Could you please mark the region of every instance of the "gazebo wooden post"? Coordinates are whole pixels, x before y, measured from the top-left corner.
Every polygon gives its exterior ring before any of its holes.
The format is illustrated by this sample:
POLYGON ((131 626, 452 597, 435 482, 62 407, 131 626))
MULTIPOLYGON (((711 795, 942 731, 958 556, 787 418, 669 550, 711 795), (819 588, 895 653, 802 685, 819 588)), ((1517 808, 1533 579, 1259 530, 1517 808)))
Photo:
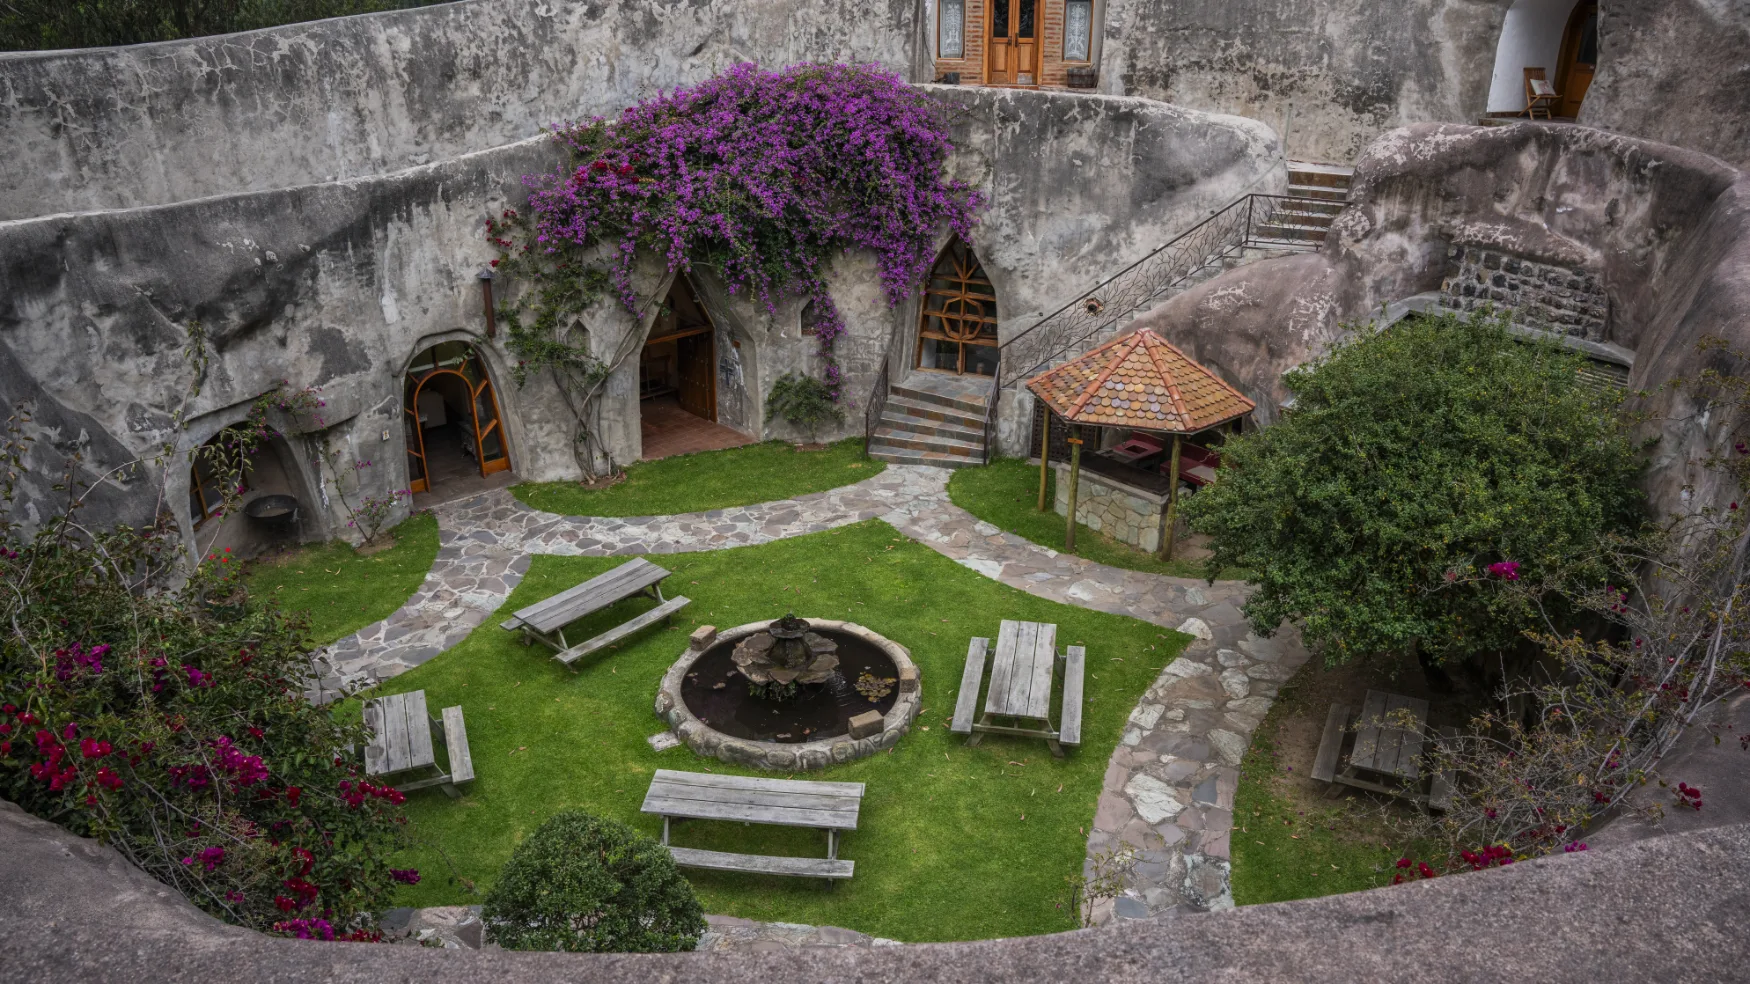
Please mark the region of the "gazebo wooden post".
POLYGON ((1077 522, 1077 504, 1079 485, 1079 472, 1082 441, 1080 425, 1071 424, 1068 442, 1071 447, 1071 455, 1069 481, 1067 497, 1065 553, 1074 553, 1077 522))
POLYGON ((1160 557, 1164 560, 1172 559, 1176 527, 1176 508, 1178 493, 1181 457, 1181 435, 1174 433, 1169 478, 1169 493, 1167 507, 1164 513, 1161 537, 1160 557))
POLYGON ((1044 418, 1040 451, 1040 471, 1037 509, 1042 512, 1048 510, 1047 492, 1049 461, 1051 408, 1041 400, 1044 418))

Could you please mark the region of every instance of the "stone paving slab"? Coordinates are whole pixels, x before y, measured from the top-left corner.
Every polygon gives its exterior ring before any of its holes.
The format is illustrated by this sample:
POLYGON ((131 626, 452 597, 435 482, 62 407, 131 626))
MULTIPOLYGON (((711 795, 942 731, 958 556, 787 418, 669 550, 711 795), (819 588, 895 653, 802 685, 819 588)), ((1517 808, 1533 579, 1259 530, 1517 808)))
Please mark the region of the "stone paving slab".
MULTIPOLYGON (((1129 846, 1138 860, 1122 896, 1096 907, 1094 921, 1229 907, 1230 835, 1238 764, 1282 683, 1308 658, 1296 631, 1286 627, 1267 640, 1252 633, 1239 611, 1249 591, 1242 582, 1207 582, 1117 569, 1049 549, 1005 532, 952 504, 947 493, 948 470, 892 464, 883 473, 853 485, 783 501, 683 515, 621 518, 566 517, 531 509, 502 489, 439 505, 440 551, 423 587, 396 614, 328 647, 318 656, 321 678, 312 699, 327 700, 405 672, 458 643, 496 611, 526 572, 532 555, 607 556, 673 553, 756 545, 878 518, 971 570, 1043 599, 1143 620, 1190 635, 1194 640, 1158 677, 1133 712, 1108 767, 1088 837, 1088 866, 1101 853, 1129 846)), ((781 934, 761 936, 760 942, 783 948, 781 934)))
MULTIPOLYGON (((707 930, 698 941, 696 953, 766 952, 899 946, 899 942, 840 928, 776 922, 762 922, 730 916, 706 915, 707 930)), ((497 944, 485 942, 480 905, 391 909, 378 922, 386 940, 416 942, 451 949, 501 949, 497 944)))

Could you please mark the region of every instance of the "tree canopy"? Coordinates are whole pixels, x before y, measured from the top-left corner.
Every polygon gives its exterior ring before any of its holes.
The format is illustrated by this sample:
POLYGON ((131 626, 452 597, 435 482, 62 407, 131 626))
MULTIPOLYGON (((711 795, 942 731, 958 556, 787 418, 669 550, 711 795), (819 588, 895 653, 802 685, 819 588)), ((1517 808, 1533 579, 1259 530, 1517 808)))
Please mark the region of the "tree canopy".
POLYGON ((416 7, 446 0, 73 0, 10 0, 0 6, 0 50, 48 50, 127 45, 217 35, 334 17, 416 7))
POLYGON ((1258 588, 1244 609, 1255 630, 1268 634, 1287 618, 1300 623, 1306 641, 1334 664, 1364 655, 1420 650, 1422 657, 1442 661, 1502 649, 1536 625, 1538 603, 1546 591, 1501 591, 1504 582, 1593 589, 1608 575, 1599 548, 1605 537, 1637 527, 1643 502, 1635 482, 1642 465, 1618 411, 1621 394, 1584 378, 1585 357, 1552 342, 1514 335, 1503 320, 1442 315, 1362 328, 1326 358, 1285 377, 1295 403, 1278 424, 1226 443, 1219 478, 1185 505, 1192 528, 1212 536, 1211 568, 1238 567, 1255 571, 1258 588))

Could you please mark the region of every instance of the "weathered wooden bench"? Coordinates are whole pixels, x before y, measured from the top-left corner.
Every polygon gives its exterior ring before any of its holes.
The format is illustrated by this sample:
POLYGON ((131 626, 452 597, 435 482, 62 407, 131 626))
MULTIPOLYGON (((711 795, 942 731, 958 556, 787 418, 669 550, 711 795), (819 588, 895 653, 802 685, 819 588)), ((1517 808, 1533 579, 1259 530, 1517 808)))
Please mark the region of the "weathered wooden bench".
MULTIPOLYGON (((1423 733, 1429 707, 1428 701, 1369 690, 1358 714, 1350 705, 1334 704, 1329 710, 1310 774, 1311 778, 1395 796, 1406 795, 1405 786, 1423 778, 1419 762, 1424 743, 1423 733), (1354 733, 1354 743, 1346 759, 1342 752, 1348 735, 1354 733)), ((1428 795, 1415 794, 1410 797, 1435 809, 1446 809, 1450 804, 1452 776, 1441 773, 1432 776, 1428 795)), ((1442 741, 1457 736, 1454 728, 1437 729, 1442 741)))
POLYGON ((691 602, 686 597, 664 599, 659 584, 672 573, 646 560, 638 558, 518 611, 500 626, 507 630, 522 630, 526 645, 532 637, 555 649, 555 659, 568 666, 584 656, 606 647, 646 627, 671 616, 691 602), (575 646, 568 645, 563 628, 612 604, 644 593, 659 602, 657 607, 575 646))
POLYGON ((441 720, 428 719, 425 693, 421 690, 387 696, 367 701, 364 707, 364 720, 375 736, 365 749, 366 775, 394 775, 429 767, 436 775, 398 784, 394 787, 403 793, 440 784, 451 798, 461 795, 456 787, 473 779, 474 775, 461 706, 443 708, 441 720), (434 735, 444 743, 450 768, 447 772, 437 765, 433 741, 434 735))
POLYGON ((1062 757, 1062 746, 1079 746, 1085 667, 1085 647, 1069 646, 1061 658, 1055 650, 1056 625, 1004 620, 1000 626, 984 713, 975 721, 979 690, 990 645, 988 638, 973 638, 970 643, 950 732, 971 735, 967 745, 976 745, 985 733, 1045 737, 1052 754, 1062 757), (1059 658, 1065 662, 1058 728, 1051 727, 1049 713, 1054 665, 1059 658), (998 718, 1012 719, 1012 724, 996 724, 998 718))
POLYGON ((662 844, 668 847, 678 866, 773 875, 842 879, 853 877, 854 861, 837 859, 839 833, 856 829, 865 784, 760 778, 657 770, 640 811, 663 816, 662 844), (780 857, 682 848, 670 846, 671 819, 712 819, 821 829, 827 833, 827 858, 780 857))

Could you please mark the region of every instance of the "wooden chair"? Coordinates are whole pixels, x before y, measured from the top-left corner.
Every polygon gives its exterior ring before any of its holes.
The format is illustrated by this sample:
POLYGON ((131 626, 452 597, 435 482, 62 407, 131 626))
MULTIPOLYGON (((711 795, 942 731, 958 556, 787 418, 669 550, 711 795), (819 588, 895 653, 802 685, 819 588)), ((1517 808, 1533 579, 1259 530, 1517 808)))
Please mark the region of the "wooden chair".
POLYGON ((1560 96, 1546 77, 1546 70, 1541 67, 1528 67, 1523 69, 1527 106, 1522 114, 1531 119, 1536 119, 1541 111, 1543 119, 1552 119, 1552 108, 1560 104, 1560 96))

